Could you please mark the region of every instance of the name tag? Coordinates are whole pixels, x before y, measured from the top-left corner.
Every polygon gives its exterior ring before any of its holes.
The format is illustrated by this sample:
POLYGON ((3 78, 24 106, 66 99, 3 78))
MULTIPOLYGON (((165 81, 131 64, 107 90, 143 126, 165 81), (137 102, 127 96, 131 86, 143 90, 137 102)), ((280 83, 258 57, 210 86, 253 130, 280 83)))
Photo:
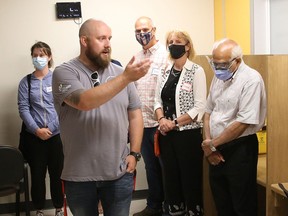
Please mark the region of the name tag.
POLYGON ((158 75, 160 73, 160 69, 158 68, 152 68, 152 75, 158 75))
POLYGON ((52 92, 52 86, 48 86, 50 87, 46 87, 46 92, 52 92))
POLYGON ((192 85, 189 83, 184 83, 182 87, 182 89, 190 92, 192 89, 192 85))

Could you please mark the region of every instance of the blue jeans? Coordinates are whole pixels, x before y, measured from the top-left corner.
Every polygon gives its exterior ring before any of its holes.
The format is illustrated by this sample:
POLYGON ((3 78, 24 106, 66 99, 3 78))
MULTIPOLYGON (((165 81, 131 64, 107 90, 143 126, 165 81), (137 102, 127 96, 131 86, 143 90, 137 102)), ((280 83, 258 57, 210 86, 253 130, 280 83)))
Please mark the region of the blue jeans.
POLYGON ((153 209, 157 209, 158 210, 162 209, 162 203, 164 199, 163 185, 162 180, 162 173, 159 158, 155 156, 154 151, 154 135, 156 131, 157 127, 152 127, 154 128, 144 128, 144 132, 143 136, 141 152, 144 160, 146 172, 147 181, 148 185, 148 191, 147 206, 153 209))
POLYGON ((80 182, 65 181, 65 191, 67 198, 67 203, 71 211, 74 216, 98 216, 98 203, 99 199, 101 200, 103 209, 105 216, 129 216, 130 204, 131 204, 133 188, 133 174, 127 173, 120 178, 116 180, 110 181, 102 181, 80 182))

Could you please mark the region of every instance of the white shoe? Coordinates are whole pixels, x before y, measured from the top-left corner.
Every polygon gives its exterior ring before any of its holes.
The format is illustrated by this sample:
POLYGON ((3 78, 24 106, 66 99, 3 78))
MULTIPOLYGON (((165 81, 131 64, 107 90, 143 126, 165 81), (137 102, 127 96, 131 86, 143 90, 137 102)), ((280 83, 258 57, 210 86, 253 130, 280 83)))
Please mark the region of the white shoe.
POLYGON ((55 212, 55 216, 64 216, 64 212, 61 210, 56 210, 55 212))
POLYGON ((36 216, 44 216, 44 212, 41 210, 37 210, 36 212, 36 216))

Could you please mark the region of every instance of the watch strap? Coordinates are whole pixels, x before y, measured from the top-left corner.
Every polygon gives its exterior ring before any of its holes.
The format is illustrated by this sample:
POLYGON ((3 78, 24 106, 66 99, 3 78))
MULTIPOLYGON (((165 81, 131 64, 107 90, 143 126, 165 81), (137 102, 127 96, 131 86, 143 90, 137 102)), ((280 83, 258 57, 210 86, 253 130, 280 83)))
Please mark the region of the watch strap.
POLYGON ((134 156, 137 162, 140 161, 141 157, 141 153, 136 153, 138 152, 131 151, 129 155, 130 155, 134 156))
POLYGON ((213 144, 212 139, 209 144, 210 148, 210 149, 212 152, 216 152, 217 150, 215 146, 213 144))
POLYGON ((172 121, 174 121, 176 128, 179 128, 179 124, 177 120, 177 118, 176 118, 172 121))

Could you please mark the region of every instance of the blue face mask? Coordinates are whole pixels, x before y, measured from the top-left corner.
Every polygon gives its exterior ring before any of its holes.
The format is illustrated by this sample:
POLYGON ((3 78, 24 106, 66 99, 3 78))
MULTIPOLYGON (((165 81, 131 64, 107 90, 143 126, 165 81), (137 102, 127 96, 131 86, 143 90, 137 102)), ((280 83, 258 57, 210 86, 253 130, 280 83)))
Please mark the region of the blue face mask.
POLYGON ((218 79, 225 81, 230 79, 232 77, 234 73, 232 72, 228 69, 214 69, 215 75, 218 79))
POLYGON ((48 64, 48 59, 45 57, 36 57, 32 58, 32 60, 33 64, 36 69, 41 70, 48 64))
POLYGON ((152 33, 151 31, 149 32, 141 33, 137 33, 135 34, 136 38, 137 41, 143 46, 145 46, 151 41, 152 37, 152 33))
POLYGON ((225 81, 231 79, 231 78, 234 74, 237 69, 237 68, 232 72, 230 69, 233 63, 236 59, 237 58, 233 58, 231 61, 223 63, 216 63, 211 60, 208 57, 208 60, 212 68, 215 73, 215 76, 219 79, 225 81))

